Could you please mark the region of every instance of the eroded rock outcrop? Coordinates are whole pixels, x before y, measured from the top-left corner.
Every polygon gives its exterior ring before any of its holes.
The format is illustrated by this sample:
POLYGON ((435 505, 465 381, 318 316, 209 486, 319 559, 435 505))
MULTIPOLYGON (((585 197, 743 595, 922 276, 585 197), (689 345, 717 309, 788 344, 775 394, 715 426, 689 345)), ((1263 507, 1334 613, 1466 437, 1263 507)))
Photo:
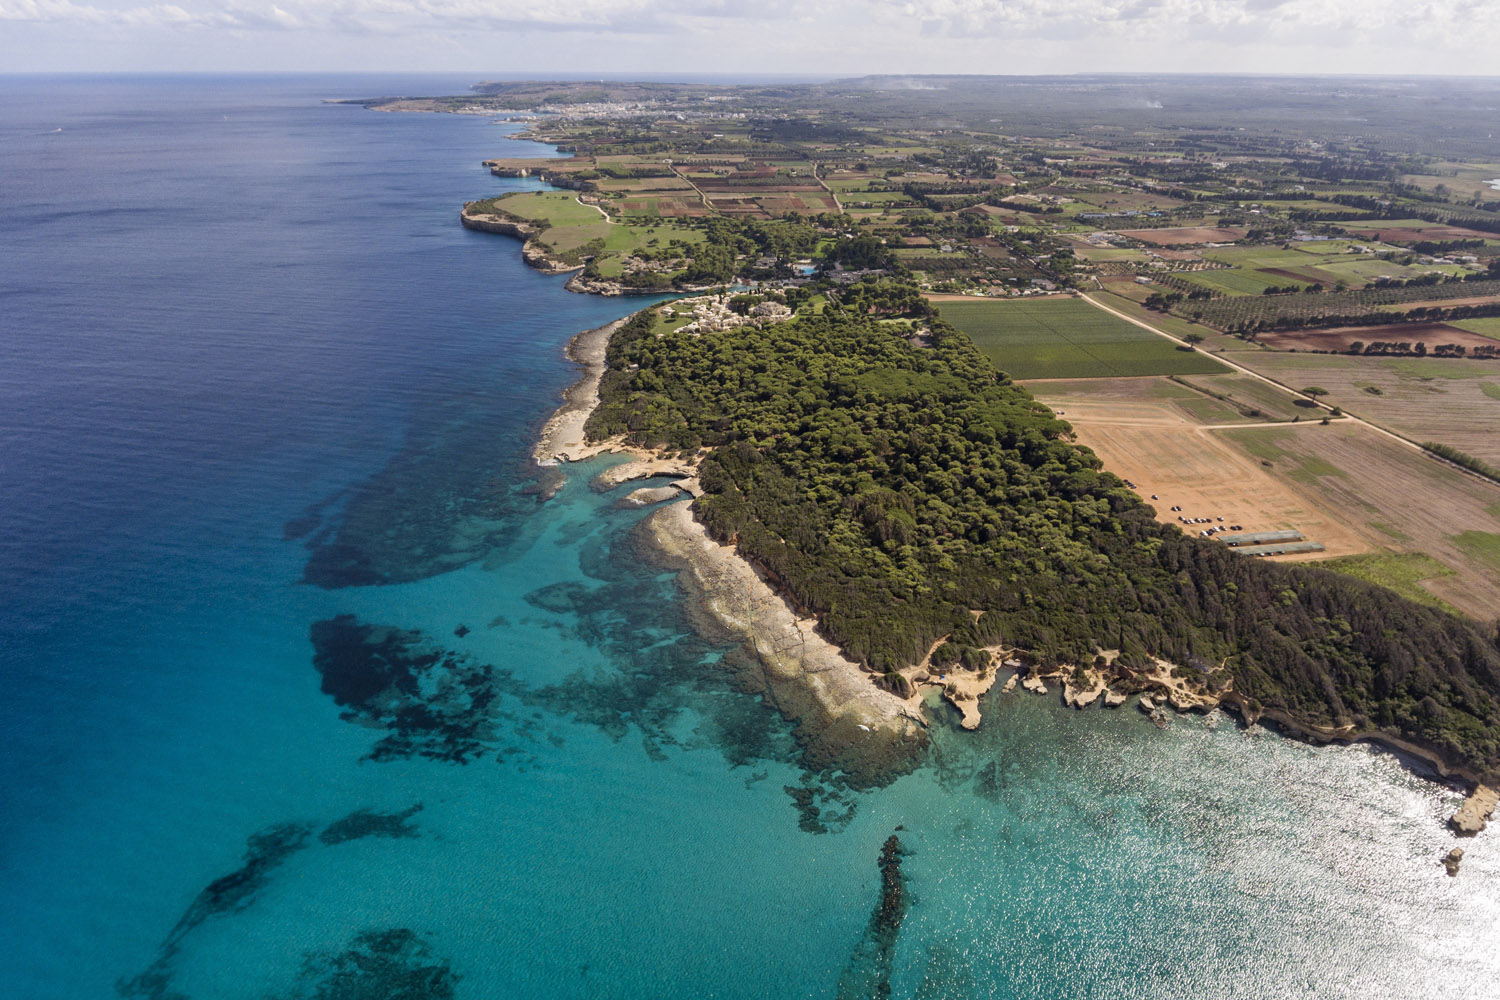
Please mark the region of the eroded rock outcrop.
POLYGON ((1449 821, 1449 825, 1461 836, 1473 836, 1486 828, 1488 821, 1500 803, 1500 792, 1489 786, 1481 784, 1476 787, 1449 821))

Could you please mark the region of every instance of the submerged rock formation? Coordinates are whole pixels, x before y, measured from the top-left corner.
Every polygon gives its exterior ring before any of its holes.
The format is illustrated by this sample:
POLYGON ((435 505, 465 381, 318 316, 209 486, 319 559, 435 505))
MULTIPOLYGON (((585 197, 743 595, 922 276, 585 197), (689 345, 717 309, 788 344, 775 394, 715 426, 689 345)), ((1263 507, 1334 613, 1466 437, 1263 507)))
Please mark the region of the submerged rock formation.
POLYGON ((895 950, 901 926, 909 906, 906 882, 901 866, 905 851, 899 838, 894 833, 885 841, 877 863, 881 873, 881 893, 865 932, 840 977, 837 996, 841 1000, 870 1000, 891 995, 891 980, 895 950))

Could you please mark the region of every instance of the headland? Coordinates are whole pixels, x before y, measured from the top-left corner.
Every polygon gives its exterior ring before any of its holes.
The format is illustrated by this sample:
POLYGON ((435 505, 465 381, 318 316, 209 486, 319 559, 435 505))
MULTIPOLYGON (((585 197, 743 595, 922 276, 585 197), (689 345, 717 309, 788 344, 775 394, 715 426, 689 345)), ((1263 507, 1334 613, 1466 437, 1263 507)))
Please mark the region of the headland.
MULTIPOLYGON (((750 649, 782 657, 794 630, 823 641, 845 666, 760 667, 762 686, 817 688, 811 677, 841 678, 817 709, 838 716, 860 680, 863 735, 889 716, 920 726, 938 692, 971 729, 990 690, 1058 692, 1065 705, 1119 707, 1133 696, 1159 725, 1174 711, 1227 710, 1311 742, 1377 743, 1434 777, 1471 787, 1500 775, 1498 644, 1482 619, 1494 579, 1481 565, 1498 505, 1481 455, 1427 447, 1476 475, 1432 489, 1448 499, 1442 536, 1415 540, 1441 562, 1417 552, 1299 565, 1331 553, 1282 522, 1330 506, 1338 523, 1368 519, 1340 501, 1307 497, 1325 475, 1385 470, 1367 491, 1395 515, 1402 505, 1376 487, 1443 473, 1413 445, 1324 401, 1330 389, 1288 390, 1275 365, 1323 336, 1287 328, 1340 332, 1379 305, 1381 323, 1485 321, 1500 304, 1500 272, 1473 241, 1492 221, 1410 242, 1412 253, 1446 254, 1443 274, 1390 273, 1358 290, 1331 279, 1314 289, 1250 282, 1244 254, 1328 251, 1261 271, 1281 276, 1343 266, 1331 253, 1378 256, 1390 268, 1416 266, 1389 250, 1398 226, 1370 233, 1263 198, 1251 220, 1237 193, 1285 186, 1282 177, 1240 177, 1256 167, 1214 162, 1195 173, 1188 198, 1172 158, 1095 142, 1082 160, 1040 155, 1050 141, 970 136, 970 150, 933 152, 899 115, 869 122, 882 141, 822 134, 815 120, 827 93, 707 90, 671 99, 620 85, 601 102, 531 110, 527 137, 554 142, 567 158, 485 161, 493 174, 543 178, 555 191, 520 192, 464 206, 464 225, 520 238, 532 266, 569 276, 570 289, 607 295, 742 286, 736 293, 657 310, 574 341, 587 374, 543 434, 538 461, 565 461, 612 449, 634 453, 594 485, 667 477, 620 501, 642 507, 691 493, 693 514, 656 512, 642 529, 643 545, 670 552, 722 631, 747 618, 712 588, 754 582, 790 615, 762 635, 737 633, 750 649), (1149 506, 1192 474, 1147 489, 1111 474, 1114 453, 1083 448, 1054 400, 1095 414, 1130 449, 1152 434, 1167 399, 1190 417, 1191 431, 1254 453, 1247 465, 1278 487, 1247 503, 1245 538, 1275 543, 1234 549, 1229 517, 1149 506), (1058 355, 1057 328, 1096 333, 1109 350, 1058 355), (995 331, 1024 331, 1037 350, 1015 348, 995 331), (1114 172, 1124 156, 1147 179, 1137 185, 1114 172), (712 553, 749 574, 704 569, 712 553)), ((1287 204, 1344 167, 1312 146, 1287 204)), ((1428 365, 1484 364, 1490 348, 1468 337, 1441 346, 1428 365)), ((1180 441, 1153 450, 1150 474, 1166 477, 1180 441)), ((1431 206, 1405 189, 1389 193, 1416 219, 1431 206)), ((1268 150, 1284 140, 1256 133, 1239 141, 1268 150)), ((1369 405, 1385 391, 1376 385, 1342 405, 1369 405)), ((1361 340, 1365 355, 1403 347, 1361 340)), ((474 111, 469 103, 408 109, 474 111)), ((993 98, 976 83, 975 109, 993 98)), ((491 95, 526 99, 508 84, 491 95)))

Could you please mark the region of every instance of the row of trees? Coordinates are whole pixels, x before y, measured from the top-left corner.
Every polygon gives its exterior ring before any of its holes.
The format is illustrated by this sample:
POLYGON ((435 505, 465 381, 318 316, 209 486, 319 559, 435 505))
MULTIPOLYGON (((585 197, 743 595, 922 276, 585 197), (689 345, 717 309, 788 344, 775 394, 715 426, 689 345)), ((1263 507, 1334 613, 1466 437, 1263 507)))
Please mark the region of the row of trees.
POLYGON ((1385 311, 1378 307, 1420 301, 1492 296, 1500 298, 1500 280, 1489 278, 1467 281, 1449 281, 1427 285, 1391 285, 1342 291, 1261 296, 1226 296, 1190 303, 1180 299, 1167 303, 1173 313, 1201 320, 1219 329, 1234 332, 1313 327, 1372 325, 1407 322, 1435 322, 1500 314, 1495 303, 1448 307, 1424 306, 1403 312, 1385 311))
MULTIPOLYGON (((1371 356, 1399 356, 1424 357, 1428 355, 1427 343, 1421 341, 1407 342, 1374 341, 1367 343, 1361 341, 1352 341, 1344 353, 1371 356)), ((1466 345, 1449 343, 1436 345, 1431 352, 1433 357, 1444 358, 1462 358, 1469 354, 1466 345)), ((1475 345, 1472 357, 1478 359, 1488 359, 1500 356, 1500 345, 1475 345)))

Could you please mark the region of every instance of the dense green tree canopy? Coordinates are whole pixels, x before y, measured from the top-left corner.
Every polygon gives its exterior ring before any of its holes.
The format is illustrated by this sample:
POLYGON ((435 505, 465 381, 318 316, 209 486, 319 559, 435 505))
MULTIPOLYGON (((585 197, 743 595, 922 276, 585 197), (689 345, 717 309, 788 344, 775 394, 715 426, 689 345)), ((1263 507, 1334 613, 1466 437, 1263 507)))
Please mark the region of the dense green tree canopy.
POLYGON ((1463 618, 1407 601, 1390 591, 1316 568, 1265 563, 1158 523, 1147 508, 1087 450, 1070 443, 1067 426, 990 364, 963 334, 934 319, 929 346, 913 346, 904 327, 850 309, 805 316, 785 324, 698 336, 660 330, 650 309, 616 333, 591 433, 625 435, 638 444, 687 451, 705 447, 697 514, 717 538, 736 541, 848 654, 880 671, 919 660, 935 640, 951 632, 957 650, 1004 640, 1045 663, 1088 663, 1099 648, 1119 648, 1126 667, 1158 656, 1215 678, 1232 676, 1236 690, 1262 707, 1281 709, 1308 723, 1380 728, 1491 772, 1500 764, 1500 654, 1494 637, 1463 618))

